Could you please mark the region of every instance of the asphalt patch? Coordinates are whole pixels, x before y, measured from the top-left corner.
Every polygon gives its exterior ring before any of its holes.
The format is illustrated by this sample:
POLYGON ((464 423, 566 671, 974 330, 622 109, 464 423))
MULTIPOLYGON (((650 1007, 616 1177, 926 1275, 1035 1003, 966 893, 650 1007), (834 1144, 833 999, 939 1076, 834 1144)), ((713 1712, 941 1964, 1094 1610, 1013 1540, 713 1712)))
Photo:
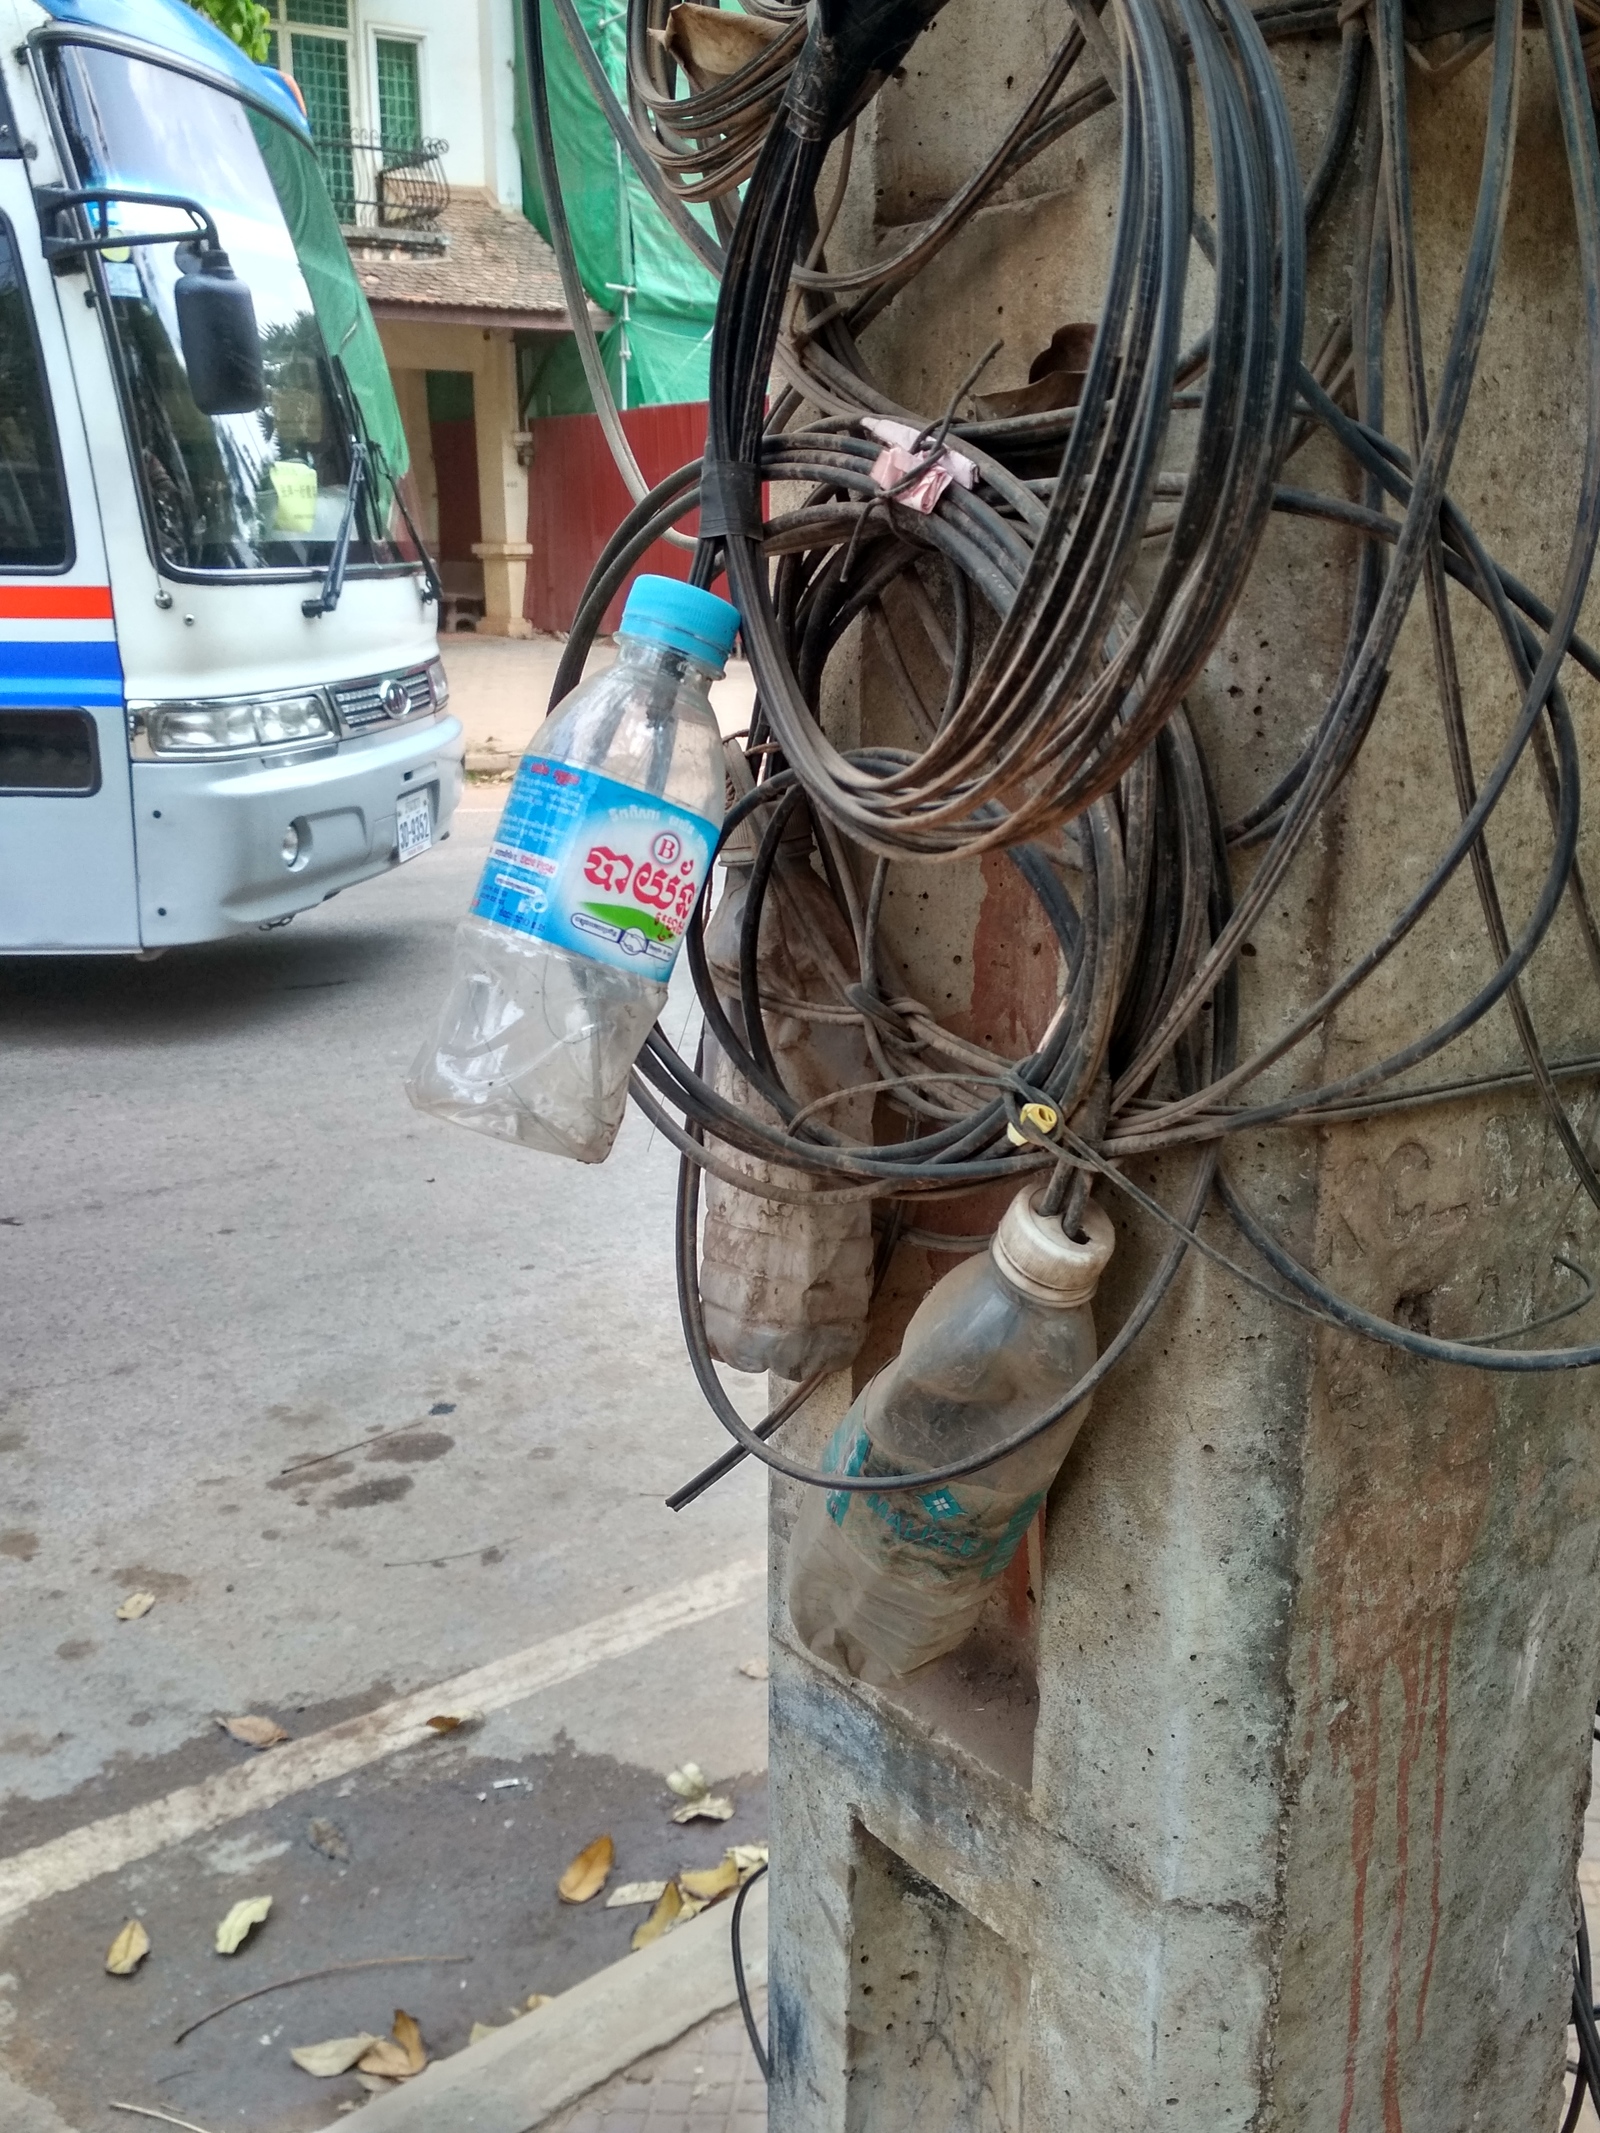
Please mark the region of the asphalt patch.
POLYGON ((728 1844, 765 1838, 765 1775, 714 1781, 738 1803, 731 1823, 674 1825, 675 1800, 659 1773, 559 1746, 552 1753, 509 1762, 441 1741, 310 1791, 40 1905, 0 1933, 0 2025, 9 2075, 52 2103, 77 2133, 126 2133, 128 2121, 106 2108, 112 2099, 146 2104, 210 2128, 247 2127, 250 2133, 309 2133, 342 2121, 340 2107, 364 2099, 354 2075, 320 2082, 292 2065, 291 2047, 366 2030, 385 2034, 400 2007, 417 2017, 431 2054, 443 2058, 465 2047, 473 2023, 506 2024, 532 1993, 558 1994, 624 1955, 644 1910, 562 1905, 555 1884, 573 1855, 604 1832, 617 1844, 612 1886, 715 1864, 728 1844), (345 1972, 285 1987, 218 2015, 175 2044, 179 2031, 234 1996, 335 1965, 406 1954, 454 1959, 345 1972), (234 1902, 271 1894, 273 1913, 237 1956, 214 1953, 214 1927, 234 1902), (153 1950, 134 1978, 111 1978, 102 1967, 113 1937, 131 1916, 144 1922, 153 1950))

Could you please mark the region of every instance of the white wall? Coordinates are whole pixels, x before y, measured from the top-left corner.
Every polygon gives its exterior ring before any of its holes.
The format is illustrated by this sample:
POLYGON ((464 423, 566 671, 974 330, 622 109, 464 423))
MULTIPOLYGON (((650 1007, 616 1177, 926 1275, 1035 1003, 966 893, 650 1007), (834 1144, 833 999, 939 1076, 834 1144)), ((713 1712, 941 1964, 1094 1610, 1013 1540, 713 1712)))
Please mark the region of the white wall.
POLYGON ((521 202, 520 174, 513 130, 513 0, 355 0, 351 11, 354 118, 357 124, 376 124, 375 37, 388 35, 418 39, 423 132, 449 142, 443 166, 453 188, 464 191, 487 190, 509 206, 521 202))

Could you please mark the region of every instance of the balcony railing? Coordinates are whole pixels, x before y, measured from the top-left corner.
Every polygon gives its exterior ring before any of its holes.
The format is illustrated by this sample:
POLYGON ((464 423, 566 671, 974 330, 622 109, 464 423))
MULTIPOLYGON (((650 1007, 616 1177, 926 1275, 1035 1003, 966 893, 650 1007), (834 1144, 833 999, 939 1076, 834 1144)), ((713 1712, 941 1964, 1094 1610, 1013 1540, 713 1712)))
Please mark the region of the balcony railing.
POLYGON ((449 143, 433 137, 408 144, 385 142, 376 134, 353 134, 341 137, 316 137, 314 148, 340 222, 346 229, 427 232, 435 230, 451 198, 442 163, 449 143))

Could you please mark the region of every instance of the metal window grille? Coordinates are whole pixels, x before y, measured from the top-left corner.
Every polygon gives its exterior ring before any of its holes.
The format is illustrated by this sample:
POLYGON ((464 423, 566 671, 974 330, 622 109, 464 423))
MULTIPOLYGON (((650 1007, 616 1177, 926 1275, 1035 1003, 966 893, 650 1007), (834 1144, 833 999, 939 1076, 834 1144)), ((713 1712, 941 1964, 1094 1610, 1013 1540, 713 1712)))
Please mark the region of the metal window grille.
MULTIPOLYGON (((341 223, 354 219, 356 192, 351 149, 351 118, 348 55, 344 42, 332 38, 295 33, 291 39, 292 71, 304 97, 310 127, 328 190, 341 223)), ((292 0, 295 5, 312 5, 314 0, 292 0)))
POLYGON ((418 50, 414 41, 378 38, 375 42, 379 135, 385 148, 413 149, 422 137, 421 121, 418 50))
POLYGON ((348 26, 348 11, 347 0, 285 0, 285 13, 289 23, 345 30, 348 26))

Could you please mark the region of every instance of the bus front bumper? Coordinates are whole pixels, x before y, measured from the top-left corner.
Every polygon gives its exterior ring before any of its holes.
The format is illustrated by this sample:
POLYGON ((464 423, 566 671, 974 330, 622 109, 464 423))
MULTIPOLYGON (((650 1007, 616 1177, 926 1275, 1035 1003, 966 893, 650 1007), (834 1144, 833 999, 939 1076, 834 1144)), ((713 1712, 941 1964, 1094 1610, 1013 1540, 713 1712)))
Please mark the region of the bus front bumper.
POLYGON ((256 929, 287 918, 399 863, 396 810, 403 797, 427 794, 433 843, 445 836, 461 793, 464 738, 460 722, 446 713, 387 733, 343 740, 327 754, 202 761, 135 761, 132 776, 142 941, 146 948, 198 943, 256 929))

